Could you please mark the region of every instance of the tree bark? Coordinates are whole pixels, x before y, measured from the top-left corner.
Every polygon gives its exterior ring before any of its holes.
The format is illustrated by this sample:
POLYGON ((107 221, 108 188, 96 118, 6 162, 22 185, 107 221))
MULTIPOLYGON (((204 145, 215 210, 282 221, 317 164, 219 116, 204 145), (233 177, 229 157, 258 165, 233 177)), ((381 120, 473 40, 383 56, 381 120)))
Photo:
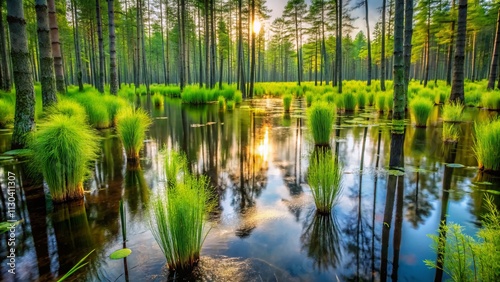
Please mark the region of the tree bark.
POLYGON ((343 7, 343 2, 342 0, 338 0, 339 5, 338 10, 338 17, 339 25, 338 27, 339 35, 337 39, 337 47, 339 58, 337 63, 338 65, 338 93, 342 93, 342 83, 343 79, 342 62, 343 61, 342 54, 342 27, 343 7))
POLYGON ((243 44, 242 39, 243 41, 242 26, 242 0, 238 0, 238 54, 238 73, 239 89, 242 93, 242 95, 245 99, 247 97, 246 92, 245 82, 244 67, 243 56, 244 58, 243 49, 243 44))
POLYGON ((367 85, 369 86, 371 85, 372 69, 372 62, 370 33, 368 13, 368 0, 364 0, 365 11, 365 15, 367 34, 367 50, 368 54, 367 61, 367 85))
POLYGON ((109 42, 110 64, 110 94, 117 95, 119 85, 118 84, 118 79, 117 64, 115 40, 116 40, 115 32, 114 9, 114 0, 107 0, 108 8, 108 13, 109 35, 109 42))
MULTIPOLYGON (((395 5, 395 15, 394 19, 395 23, 394 28, 394 85, 393 101, 394 99, 393 108, 393 121, 400 121, 404 120, 406 103, 405 100, 405 76, 404 53, 404 36, 405 22, 404 18, 405 14, 404 0, 396 0, 395 5)), ((405 130, 400 128, 394 128, 398 131, 405 130)))
POLYGON ((24 17, 23 1, 15 0, 7 0, 7 19, 9 26, 12 64, 16 95, 14 129, 12 137, 12 149, 24 148, 27 142, 27 138, 29 133, 35 130, 35 100, 34 83, 30 64, 26 26, 26 21, 24 17))
POLYGON ((75 52, 76 62, 77 82, 79 87, 79 91, 82 92, 84 88, 83 89, 82 70, 81 55, 79 37, 78 17, 76 5, 76 1, 72 0, 73 20, 74 36, 75 52))
POLYGON ((466 36, 467 16, 467 0, 459 0, 458 9, 458 18, 457 33, 455 53, 454 64, 454 68, 450 101, 458 102, 463 104, 464 100, 464 73, 465 51, 466 36))
POLYGON ((100 1, 96 0, 96 10, 97 26, 98 36, 99 66, 99 70, 97 82, 97 86, 98 90, 100 93, 104 93, 104 70, 105 66, 104 59, 104 44, 102 32, 102 21, 101 14, 100 1))
POLYGON ((0 55, 2 59, 3 64, 2 65, 2 71, 3 77, 1 86, 4 91, 9 92, 10 92, 12 86, 11 77, 9 66, 8 50, 7 46, 3 16, 3 5, 4 1, 0 0, 0 55))
POLYGON ((498 69, 498 60, 500 53, 500 8, 498 11, 496 28, 495 41, 490 67, 490 71, 488 83, 487 88, 489 90, 493 89, 495 86, 495 82, 497 77, 498 69))
POLYGON ((42 103, 44 109, 52 105, 57 103, 56 89, 56 85, 54 71, 54 61, 52 55, 50 34, 48 14, 47 0, 36 0, 36 4, 35 7, 37 16, 38 36, 38 41, 40 53, 40 71, 42 91, 42 103))
POLYGON ((385 82, 386 65, 385 61, 385 40, 386 34, 385 30, 386 20, 386 0, 383 0, 382 7, 382 24, 381 45, 381 75, 380 79, 381 87, 381 91, 386 91, 385 82))
POLYGON ((412 46, 413 24, 413 0, 405 0, 405 12, 404 43, 404 85, 405 107, 406 107, 407 102, 408 88, 410 80, 411 55, 412 51, 412 46))
MULTIPOLYGON (((255 42, 256 42, 255 38, 255 34, 256 32, 253 27, 256 25, 254 25, 255 19, 255 0, 251 0, 251 23, 252 27, 251 44, 251 60, 250 81, 250 85, 249 92, 248 94, 250 98, 253 98, 254 87, 255 77, 255 60, 256 56, 255 49, 255 42)), ((300 84, 300 79, 299 81, 299 86, 300 84)))

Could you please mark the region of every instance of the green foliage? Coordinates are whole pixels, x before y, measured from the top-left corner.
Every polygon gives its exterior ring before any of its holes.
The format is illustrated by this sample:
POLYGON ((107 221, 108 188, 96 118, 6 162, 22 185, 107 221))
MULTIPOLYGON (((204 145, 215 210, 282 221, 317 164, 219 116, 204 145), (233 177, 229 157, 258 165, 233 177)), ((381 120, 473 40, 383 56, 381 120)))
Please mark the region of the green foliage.
POLYGON ((149 208, 150 212, 150 222, 151 230, 155 238, 166 258, 169 270, 174 271, 191 271, 198 261, 203 242, 208 232, 203 231, 205 223, 205 217, 211 208, 209 201, 210 196, 209 191, 209 180, 205 177, 197 177, 190 175, 185 170, 183 180, 177 182, 175 186, 160 190, 156 195, 149 208))
POLYGON ((219 96, 218 101, 219 110, 222 111, 224 111, 226 106, 226 100, 223 96, 219 96))
POLYGON ((135 160, 135 161, 139 159, 139 152, 143 145, 144 140, 146 135, 146 131, 151 123, 151 120, 147 113, 141 109, 135 110, 129 107, 121 110, 117 115, 117 133, 121 140, 125 149, 128 160, 135 160))
POLYGON ((323 102, 315 102, 307 111, 307 116, 308 120, 307 125, 312 134, 314 141, 316 145, 329 145, 331 133, 332 133, 336 110, 334 105, 323 102))
POLYGON ((376 107, 379 112, 384 112, 385 110, 386 105, 385 104, 386 97, 384 93, 378 92, 376 98, 376 107))
MULTIPOLYGON (((336 97, 339 96, 332 92, 328 92, 323 95, 324 102, 325 101, 329 103, 336 103, 336 97)), ((342 104, 343 106, 343 103, 342 104)))
POLYGON ((109 128, 112 124, 111 117, 106 104, 102 102, 103 98, 99 94, 89 93, 79 94, 74 96, 77 102, 81 104, 85 109, 87 115, 88 121, 92 126, 98 129, 109 128))
POLYGON ((500 150, 497 149, 500 143, 500 120, 495 120, 487 122, 476 123, 474 127, 475 135, 473 147, 473 150, 477 160, 479 168, 489 171, 500 171, 500 150))
POLYGON ((237 90, 234 95, 234 100, 235 104, 241 104, 243 99, 242 100, 242 95, 241 91, 237 90))
POLYGON ((353 93, 349 92, 342 94, 343 98, 343 109, 346 111, 354 111, 356 108, 357 101, 356 97, 353 93))
POLYGON ((434 100, 435 104, 444 104, 448 99, 449 93, 443 90, 437 88, 434 100))
POLYGON ((341 166, 328 149, 324 149, 320 148, 318 152, 314 152, 310 160, 307 179, 315 202, 316 207, 319 213, 328 214, 330 213, 333 206, 335 205, 342 190, 342 177, 343 171, 341 166))
POLYGON ((367 105, 370 106, 374 106, 375 104, 375 94, 373 92, 369 91, 367 93, 367 105))
POLYGON ((483 107, 489 110, 500 110, 500 92, 498 91, 493 91, 489 92, 486 92, 482 94, 482 99, 481 99, 483 107))
POLYGON ((158 94, 154 94, 152 97, 152 101, 155 108, 162 108, 164 103, 164 99, 163 96, 162 96, 158 94))
POLYGON ((451 223, 449 224, 441 223, 438 236, 434 235, 427 235, 432 239, 433 243, 432 248, 437 252, 437 261, 425 260, 424 262, 428 267, 441 269, 450 276, 452 281, 500 281, 500 252, 497 251, 500 247, 500 214, 491 197, 487 196, 485 200, 488 213, 483 220, 483 227, 476 234, 475 238, 464 234, 464 228, 457 224, 451 223))
POLYGON ((122 259, 128 257, 132 252, 132 250, 128 248, 124 248, 117 250, 110 254, 110 259, 115 260, 122 259))
POLYGON ((391 90, 387 92, 385 95, 386 97, 385 101, 386 105, 386 109, 388 112, 392 112, 393 110, 393 102, 394 104, 393 95, 393 91, 391 90))
POLYGON ((95 250, 95 249, 90 252, 84 257, 75 265, 63 276, 59 279, 58 278, 57 282, 60 282, 65 280, 75 273, 78 270, 88 264, 88 262, 84 263, 84 262, 95 250))
POLYGON ((235 102, 232 100, 228 101, 226 103, 226 109, 229 111, 233 111, 235 107, 235 102))
POLYGON ((309 91, 308 90, 305 94, 306 100, 306 106, 309 107, 310 107, 314 99, 314 95, 313 92, 309 91))
POLYGON ((68 117, 73 117, 77 120, 81 122, 86 122, 87 118, 85 109, 78 103, 69 99, 61 99, 57 104, 53 106, 49 109, 48 110, 49 115, 54 115, 59 114, 64 115, 68 117))
POLYGON ((289 94, 285 94, 283 97, 283 103, 284 111, 286 112, 290 112, 291 105, 293 97, 293 96, 289 94))
POLYGON ((33 150, 34 154, 33 164, 38 171, 41 171, 48 186, 53 202, 63 202, 83 198, 83 181, 85 177, 89 172, 88 167, 89 163, 96 158, 99 147, 98 138, 93 130, 81 120, 63 115, 53 115, 44 123, 40 125, 39 130, 35 132, 29 146, 33 150))
POLYGON ((209 102, 209 92, 207 89, 195 87, 196 86, 187 86, 181 94, 181 98, 183 103, 194 104, 205 104, 209 102))
POLYGON ((434 105, 434 103, 427 98, 417 97, 411 101, 410 106, 411 111, 414 118, 415 123, 417 127, 426 127, 427 122, 428 118, 429 117, 434 105))
POLYGON ((127 107, 128 105, 127 101, 121 98, 114 95, 106 95, 104 96, 103 97, 103 101, 107 109, 110 118, 111 124, 112 126, 116 125, 116 116, 120 109, 127 107))
POLYGON ((185 156, 181 154, 174 150, 167 150, 161 153, 165 159, 165 169, 167 181, 167 187, 172 188, 176 187, 178 182, 183 176, 183 174, 187 172, 187 160, 185 156))
POLYGON ((357 95, 357 100, 358 108, 361 109, 365 108, 366 102, 366 93, 364 91, 360 91, 357 95))
POLYGON ((452 103, 446 103, 443 107, 443 111, 442 115, 443 121, 449 121, 458 122, 463 120, 463 112, 464 106, 460 103, 450 102, 452 103))
POLYGON ((14 114, 15 110, 14 108, 14 104, 6 100, 1 99, 0 102, 0 128, 4 128, 8 125, 12 123, 14 120, 14 114))
POLYGON ((482 97, 482 92, 478 90, 471 90, 469 91, 465 91, 464 96, 464 101, 467 106, 473 107, 477 107, 481 103, 482 97))

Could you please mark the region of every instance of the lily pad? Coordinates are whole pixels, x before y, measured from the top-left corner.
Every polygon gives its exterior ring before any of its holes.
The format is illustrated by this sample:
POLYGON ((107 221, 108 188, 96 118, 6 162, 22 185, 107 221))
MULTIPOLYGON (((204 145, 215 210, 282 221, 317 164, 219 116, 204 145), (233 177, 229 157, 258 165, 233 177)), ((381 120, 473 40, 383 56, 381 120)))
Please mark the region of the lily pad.
POLYGON ((453 168, 461 168, 465 167, 464 165, 456 163, 450 163, 445 165, 448 167, 453 168))
POLYGON ((115 251, 111 254, 110 255, 110 259, 116 260, 128 257, 132 252, 132 250, 128 248, 124 248, 115 251))

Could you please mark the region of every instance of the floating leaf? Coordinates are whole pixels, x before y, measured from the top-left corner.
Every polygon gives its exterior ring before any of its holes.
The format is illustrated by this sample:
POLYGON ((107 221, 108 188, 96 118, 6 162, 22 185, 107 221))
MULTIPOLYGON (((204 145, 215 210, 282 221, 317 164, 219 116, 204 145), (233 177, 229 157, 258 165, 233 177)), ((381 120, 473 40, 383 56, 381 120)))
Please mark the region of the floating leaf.
POLYGON ((493 185, 493 183, 485 181, 481 182, 474 182, 471 184, 480 185, 493 185))
POLYGON ((132 252, 132 250, 128 248, 124 248, 115 251, 111 254, 110 255, 110 259, 116 260, 128 257, 132 252))
POLYGON ((450 163, 445 165, 448 167, 453 168, 461 168, 465 167, 464 165, 455 163, 450 163))
POLYGON ((390 175, 397 176, 403 176, 405 173, 402 171, 396 169, 392 169, 388 171, 389 176, 390 175))

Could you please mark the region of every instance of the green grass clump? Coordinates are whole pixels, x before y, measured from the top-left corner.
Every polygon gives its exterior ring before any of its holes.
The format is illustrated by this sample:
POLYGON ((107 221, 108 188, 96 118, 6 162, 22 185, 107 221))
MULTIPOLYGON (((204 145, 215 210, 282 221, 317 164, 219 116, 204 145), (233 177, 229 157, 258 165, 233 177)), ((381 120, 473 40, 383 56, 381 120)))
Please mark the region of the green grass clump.
POLYGON ((241 104, 243 99, 242 100, 242 95, 241 91, 237 90, 234 95, 234 100, 235 104, 241 104))
POLYGON ((163 96, 159 95, 160 94, 156 94, 152 96, 152 101, 155 108, 162 108, 164 104, 164 100, 163 96))
POLYGON ((310 161, 307 178, 315 203, 318 213, 327 214, 331 213, 331 209, 335 205, 342 190, 342 169, 340 164, 333 157, 329 150, 321 149, 319 151, 314 153, 310 161))
POLYGON ((386 105, 386 109, 388 112, 392 112, 393 110, 393 102, 394 104, 393 97, 393 91, 391 90, 385 94, 386 98, 385 101, 386 105))
POLYGON ((434 101, 436 95, 436 91, 433 90, 428 88, 423 88, 418 92, 417 96, 422 98, 426 98, 432 101, 434 101))
POLYGON ((232 100, 228 101, 226 101, 226 109, 229 111, 233 111, 235 107, 235 102, 232 100))
POLYGON ((433 108, 434 104, 434 103, 427 98, 417 97, 411 101, 410 106, 415 122, 416 126, 419 127, 426 127, 427 121, 433 108))
POLYGON ((226 98, 225 100, 224 96, 219 96, 218 101, 219 110, 222 111, 224 111, 226 106, 226 98))
POLYGON ((129 107, 120 111, 117 115, 117 133, 121 140, 125 149, 128 161, 137 161, 139 158, 139 152, 143 145, 144 140, 146 135, 146 131, 151 123, 151 120, 147 113, 141 109, 135 110, 129 107))
POLYGON ((463 120, 463 112, 464 106, 460 103, 450 102, 452 103, 446 103, 443 107, 443 111, 442 115, 443 121, 446 121, 459 122, 463 120))
POLYGON ((178 182, 174 187, 164 189, 156 194, 150 206, 150 222, 151 230, 155 239, 159 245, 166 258, 168 269, 172 271, 186 272, 191 271, 198 262, 200 257, 200 252, 208 231, 204 229, 206 216, 210 210, 209 197, 209 180, 205 177, 196 177, 186 174, 183 180, 178 182))
POLYGON ((57 104, 51 107, 48 111, 49 114, 52 115, 60 114, 69 117, 73 117, 77 120, 81 122, 86 122, 87 118, 85 108, 78 103, 69 99, 61 99, 57 104))
POLYGON ((15 114, 14 104, 10 102, 4 100, 0 100, 0 128, 4 128, 8 125, 12 123, 14 120, 14 112, 15 114))
POLYGON ((364 91, 360 91, 357 95, 357 100, 358 108, 361 109, 365 108, 366 102, 366 93, 364 91))
POLYGON ((283 103, 284 111, 286 112, 290 112, 291 105, 293 97, 293 96, 289 94, 285 94, 283 97, 283 103))
POLYGON ((314 95, 313 92, 309 91, 308 90, 305 94, 306 100, 306 106, 309 107, 310 107, 314 99, 314 95))
POLYGON ((453 281, 499 281, 500 277, 500 252, 498 252, 500 245, 500 238, 499 234, 500 226, 500 214, 491 196, 485 196, 486 208, 488 212, 482 221, 482 226, 474 236, 466 235, 463 227, 455 223, 440 223, 438 235, 428 235, 433 241, 432 247, 437 255, 437 260, 424 260, 424 263, 429 267, 443 270, 453 281))
POLYGON ((448 97, 448 93, 443 90, 437 89, 436 92, 434 100, 435 104, 443 104, 447 101, 448 97))
POLYGON ((375 104, 375 94, 373 92, 369 91, 367 93, 367 105, 370 106, 374 106, 375 104))
POLYGON ((112 124, 111 117, 109 113, 108 108, 105 102, 103 102, 104 98, 98 94, 88 93, 86 94, 78 94, 74 96, 77 102, 81 104, 85 109, 87 115, 88 121, 92 126, 98 129, 109 128, 112 124))
POLYGON ((465 105, 466 105, 470 107, 478 107, 481 102, 482 98, 482 92, 478 90, 472 90, 468 91, 465 91, 464 95, 464 99, 465 105))
POLYGON ((342 94, 343 98, 343 107, 345 111, 354 111, 356 108, 357 101, 356 97, 353 93, 349 92, 342 94))
POLYGON ((376 97, 376 107, 379 113, 380 112, 384 112, 386 107, 385 102, 386 98, 384 94, 379 92, 376 97))
POLYGON ((447 122, 443 123, 443 128, 442 137, 444 142, 456 142, 459 140, 461 132, 459 126, 453 123, 445 123, 447 122))
POLYGON ((204 104, 208 103, 209 99, 209 92, 207 89, 195 87, 196 86, 189 86, 184 89, 184 90, 181 94, 181 98, 183 103, 194 104, 204 104))
POLYGON ((167 187, 171 188, 175 188, 184 175, 187 171, 187 160, 185 156, 174 150, 168 150, 162 153, 165 158, 165 168, 167 184, 167 187))
POLYGON ((53 202, 64 202, 83 198, 84 194, 83 185, 83 181, 88 174, 88 167, 90 162, 96 158, 99 145, 97 134, 85 123, 75 117, 69 117, 65 115, 57 114, 52 116, 44 123, 40 125, 39 129, 34 134, 29 146, 33 151, 34 158, 33 163, 36 169, 41 171, 48 186, 53 202))
POLYGON ((112 126, 116 125, 116 116, 119 111, 123 108, 127 107, 128 105, 127 101, 122 98, 112 95, 106 95, 103 97, 111 122, 112 126))
POLYGON ((474 153, 478 162, 478 165, 481 170, 492 171, 496 172, 500 171, 500 151, 498 147, 500 143, 500 120, 495 120, 487 122, 480 123, 476 123, 474 127, 475 135, 474 141, 473 148, 474 153))
POLYGON ((336 97, 341 95, 336 95, 336 94, 332 92, 328 92, 323 95, 324 102, 325 101, 329 103, 336 103, 336 97))
POLYGON ((489 92, 483 93, 481 101, 482 101, 482 105, 485 109, 492 110, 500 110, 500 92, 496 91, 493 91, 489 92))
POLYGON ((332 133, 335 114, 336 110, 334 105, 323 102, 316 102, 309 108, 307 112, 308 122, 308 127, 312 134, 314 141, 316 145, 329 145, 331 133, 332 133))

